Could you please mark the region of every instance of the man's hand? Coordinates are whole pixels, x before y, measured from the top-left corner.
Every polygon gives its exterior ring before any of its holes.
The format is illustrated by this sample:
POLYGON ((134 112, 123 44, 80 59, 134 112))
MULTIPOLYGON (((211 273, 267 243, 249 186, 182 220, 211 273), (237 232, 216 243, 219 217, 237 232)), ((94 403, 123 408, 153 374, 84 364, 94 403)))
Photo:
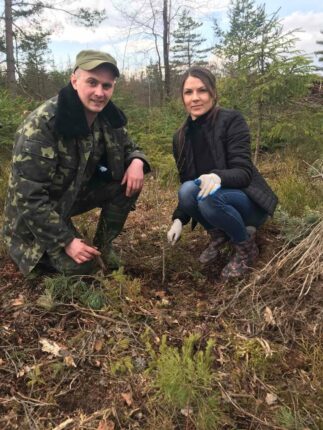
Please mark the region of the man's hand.
POLYGON ((170 242, 172 246, 173 245, 177 242, 181 235, 182 229, 182 223, 179 219, 175 219, 170 229, 167 233, 167 237, 169 244, 170 242))
POLYGON ((65 245, 65 251, 68 256, 73 259, 76 263, 80 264, 84 263, 93 259, 97 256, 101 255, 101 253, 94 247, 87 245, 83 240, 78 238, 74 238, 66 247, 65 245))
POLYGON ((126 191, 126 197, 130 197, 134 194, 140 192, 143 186, 144 180, 144 174, 143 170, 144 162, 140 159, 135 158, 131 162, 124 175, 122 181, 120 185, 127 184, 126 191))
POLYGON ((221 178, 217 175, 213 173, 209 173, 211 174, 204 174, 202 175, 198 178, 194 180, 195 184, 199 186, 201 190, 198 194, 197 199, 200 200, 204 200, 208 195, 212 195, 220 188, 221 184, 221 178))

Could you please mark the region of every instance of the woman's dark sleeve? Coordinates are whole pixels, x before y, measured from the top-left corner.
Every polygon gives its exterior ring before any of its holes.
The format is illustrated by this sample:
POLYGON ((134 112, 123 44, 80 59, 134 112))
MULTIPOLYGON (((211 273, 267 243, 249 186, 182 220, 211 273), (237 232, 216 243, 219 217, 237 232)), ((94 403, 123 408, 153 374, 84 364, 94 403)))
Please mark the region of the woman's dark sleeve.
POLYGON ((229 121, 225 131, 224 140, 224 152, 225 150, 227 169, 215 169, 211 171, 217 174, 221 179, 222 186, 228 188, 243 188, 248 186, 251 181, 253 168, 251 157, 250 144, 250 134, 248 126, 242 115, 238 112, 234 110, 232 118, 229 121))

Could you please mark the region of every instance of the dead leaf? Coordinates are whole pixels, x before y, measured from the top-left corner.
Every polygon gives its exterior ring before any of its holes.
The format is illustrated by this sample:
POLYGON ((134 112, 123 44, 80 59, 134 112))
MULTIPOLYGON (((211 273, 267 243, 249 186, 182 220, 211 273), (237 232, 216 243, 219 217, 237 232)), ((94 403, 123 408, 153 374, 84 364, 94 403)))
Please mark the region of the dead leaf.
POLYGON ((132 395, 131 391, 126 393, 121 393, 121 396, 125 402, 126 402, 127 406, 131 406, 133 402, 132 395))
POLYGON ((186 408, 181 409, 181 411, 180 411, 182 415, 185 415, 183 416, 188 417, 193 414, 193 409, 187 406, 186 408))
POLYGON ((162 290, 158 290, 160 291, 157 291, 154 293, 155 297, 161 299, 165 297, 166 295, 166 291, 162 290))
POLYGON ((273 316, 273 314, 271 310, 267 305, 265 309, 263 315, 266 323, 273 326, 276 326, 276 322, 273 316))
POLYGON ((270 406, 276 403, 278 399, 277 395, 272 393, 267 393, 266 398, 265 400, 268 405, 270 406))
POLYGON ((18 378, 22 377, 27 374, 32 370, 35 369, 36 365, 30 366, 26 365, 17 372, 16 377, 18 378))
POLYGON ((112 421, 103 419, 100 422, 98 427, 97 430, 113 430, 115 429, 115 425, 112 421))
POLYGON ((103 341, 99 339, 98 338, 95 342, 94 346, 94 350, 97 352, 100 352, 102 350, 103 346, 103 341))
POLYGON ((67 367, 77 367, 73 358, 71 355, 68 355, 64 357, 64 362, 67 367))
POLYGON ((25 304, 25 299, 23 295, 21 294, 19 294, 18 298, 12 300, 11 302, 11 306, 21 306, 25 304))
POLYGON ((60 351, 61 351, 62 347, 59 346, 56 342, 43 338, 42 337, 39 341, 39 342, 42 346, 42 351, 46 352, 55 356, 60 356, 62 355, 60 351))
POLYGON ((4 365, 5 363, 5 362, 1 357, 0 359, 0 366, 4 365))

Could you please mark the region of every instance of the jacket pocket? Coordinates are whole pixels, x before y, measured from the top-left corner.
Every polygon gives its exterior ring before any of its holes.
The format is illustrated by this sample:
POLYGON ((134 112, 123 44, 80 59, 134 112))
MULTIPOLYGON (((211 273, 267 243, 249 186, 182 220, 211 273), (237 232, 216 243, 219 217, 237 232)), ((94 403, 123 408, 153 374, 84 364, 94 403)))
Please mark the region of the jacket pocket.
POLYGON ((14 164, 19 176, 31 181, 42 183, 43 182, 47 183, 51 181, 55 173, 57 156, 53 148, 49 146, 46 147, 43 142, 34 140, 26 140, 20 152, 14 155, 14 164))

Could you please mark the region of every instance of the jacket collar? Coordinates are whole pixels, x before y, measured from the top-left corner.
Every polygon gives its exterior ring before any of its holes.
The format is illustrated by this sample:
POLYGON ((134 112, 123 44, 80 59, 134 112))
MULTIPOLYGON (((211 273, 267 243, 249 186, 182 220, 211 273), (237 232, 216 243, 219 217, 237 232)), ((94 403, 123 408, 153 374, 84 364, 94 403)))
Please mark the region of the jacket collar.
MULTIPOLYGON (((77 93, 72 86, 70 83, 59 92, 55 120, 55 129, 58 134, 66 138, 85 137, 89 135, 90 129, 87 123, 83 105, 77 93)), ((127 119, 124 113, 110 100, 108 104, 98 116, 104 121, 109 124, 113 128, 119 128, 125 126, 127 122, 127 119)))
POLYGON ((202 129, 206 129, 207 131, 212 130, 214 129, 215 123, 218 113, 221 109, 219 106, 215 107, 199 117, 195 120, 192 120, 191 116, 188 116, 185 123, 184 129, 185 133, 187 133, 191 130, 195 130, 200 128, 202 129), (212 119, 212 114, 214 110, 215 108, 216 112, 214 119, 212 119))

